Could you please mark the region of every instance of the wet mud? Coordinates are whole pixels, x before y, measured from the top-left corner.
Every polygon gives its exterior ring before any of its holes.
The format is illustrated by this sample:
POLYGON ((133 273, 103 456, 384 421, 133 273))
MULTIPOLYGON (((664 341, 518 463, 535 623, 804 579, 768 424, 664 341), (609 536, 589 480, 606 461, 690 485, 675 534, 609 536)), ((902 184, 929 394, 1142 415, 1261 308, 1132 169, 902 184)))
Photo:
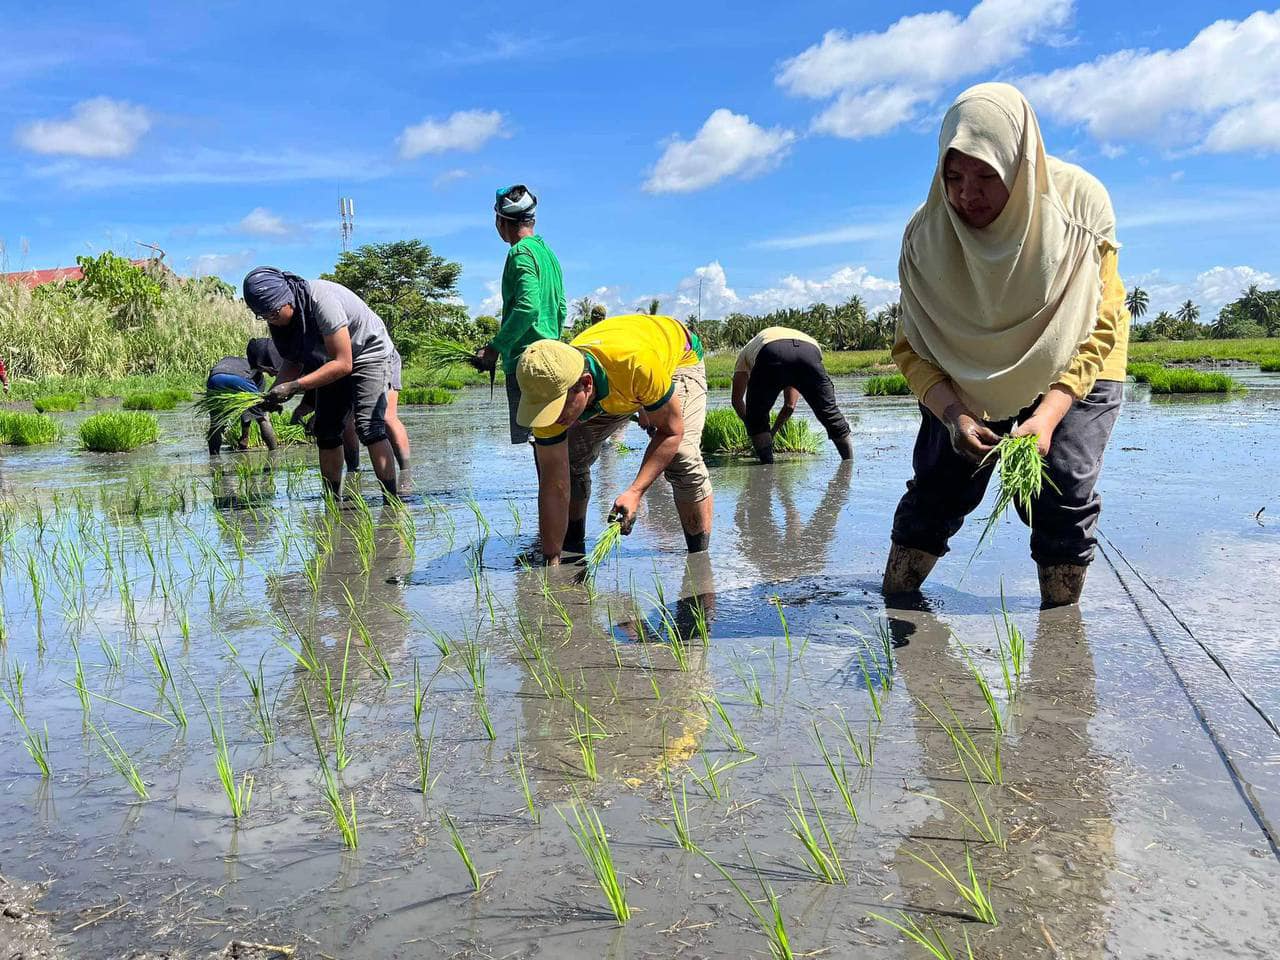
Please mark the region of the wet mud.
MULTIPOLYGON (((211 468, 188 414, 165 414, 163 444, 134 456, 90 456, 57 449, 6 454, 3 464, 3 654, 0 687, 19 709, 0 704, 0 900, 23 916, 0 918, 0 957, 248 956, 353 957, 769 957, 761 919, 775 899, 795 955, 925 957, 889 920, 978 957, 1269 957, 1280 925, 1280 863, 1266 831, 1279 822, 1280 747, 1260 715, 1280 713, 1280 599, 1275 588, 1280 506, 1273 478, 1280 444, 1280 377, 1253 375, 1250 394, 1209 404, 1150 401, 1140 388, 1130 395, 1103 468, 1104 539, 1080 608, 1041 612, 1023 527, 1009 520, 966 568, 978 531, 966 527, 916 603, 887 607, 877 591, 893 508, 907 478, 917 413, 907 400, 841 397, 855 431, 855 461, 841 466, 832 450, 766 467, 739 461, 715 465, 716 522, 710 554, 688 557, 667 490, 655 486, 636 531, 590 585, 577 567, 543 571, 521 564, 537 530, 529 452, 503 442, 500 411, 478 390, 451 409, 405 411, 416 452, 414 494, 403 513, 372 499, 326 511, 308 451, 225 457, 211 468), (574 836, 575 812, 599 815, 632 917, 619 925, 574 836), (216 773, 214 729, 224 731, 235 783, 254 777, 248 813, 235 820, 216 773), (358 814, 358 847, 347 850, 323 793, 322 763, 358 814), (49 778, 33 763, 17 715, 48 736, 49 778), (104 741, 135 763, 149 798, 141 800, 111 762, 104 741), (970 864, 998 924, 962 895, 970 864), (474 882, 448 831, 450 822, 475 870, 474 882), (1026 641, 1015 668, 1011 628, 1026 641)), ((601 457, 592 525, 639 465, 639 435, 601 457)))

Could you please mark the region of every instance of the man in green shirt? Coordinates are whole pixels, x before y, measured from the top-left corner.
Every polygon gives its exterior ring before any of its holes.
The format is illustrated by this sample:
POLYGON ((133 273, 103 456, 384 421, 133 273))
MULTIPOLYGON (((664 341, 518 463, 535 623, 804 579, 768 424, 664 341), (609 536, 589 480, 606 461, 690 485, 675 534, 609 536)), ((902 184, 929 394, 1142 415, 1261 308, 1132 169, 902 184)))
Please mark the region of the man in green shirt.
POLYGON ((537 198, 525 185, 516 185, 498 190, 495 203, 495 226, 500 237, 510 245, 503 272, 501 287, 503 304, 499 331, 490 344, 475 353, 472 362, 479 370, 491 371, 501 359, 509 407, 510 438, 513 444, 529 443, 532 435, 530 429, 519 425, 515 419, 521 393, 514 373, 524 347, 541 339, 560 339, 567 311, 561 268, 555 255, 535 231, 537 198))

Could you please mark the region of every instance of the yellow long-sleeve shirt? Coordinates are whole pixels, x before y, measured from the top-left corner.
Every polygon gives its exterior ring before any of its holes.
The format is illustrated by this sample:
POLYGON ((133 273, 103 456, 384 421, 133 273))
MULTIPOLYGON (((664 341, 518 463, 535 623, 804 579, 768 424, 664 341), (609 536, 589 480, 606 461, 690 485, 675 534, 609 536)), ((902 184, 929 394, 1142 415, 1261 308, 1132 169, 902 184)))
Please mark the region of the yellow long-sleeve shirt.
MULTIPOLYGON (((1118 269, 1118 251, 1107 245, 1103 250, 1100 273, 1103 287, 1098 319, 1091 337, 1080 348, 1067 370, 1055 385, 1063 386, 1080 400, 1089 394, 1097 380, 1123 381, 1126 377, 1127 355, 1130 327, 1130 316, 1125 304, 1125 291, 1118 269)), ((919 355, 911 346, 899 327, 892 353, 894 361, 907 380, 912 392, 921 400, 934 385, 949 378, 945 371, 919 355)))

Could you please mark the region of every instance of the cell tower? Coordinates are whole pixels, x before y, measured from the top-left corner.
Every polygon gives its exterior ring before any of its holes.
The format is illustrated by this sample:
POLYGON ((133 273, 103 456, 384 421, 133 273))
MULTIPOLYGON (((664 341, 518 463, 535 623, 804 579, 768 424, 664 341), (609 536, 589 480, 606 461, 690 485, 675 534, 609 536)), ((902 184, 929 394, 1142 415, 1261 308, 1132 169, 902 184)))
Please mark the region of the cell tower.
POLYGON ((341 244, 343 252, 348 252, 354 229, 354 199, 345 197, 340 199, 341 244))

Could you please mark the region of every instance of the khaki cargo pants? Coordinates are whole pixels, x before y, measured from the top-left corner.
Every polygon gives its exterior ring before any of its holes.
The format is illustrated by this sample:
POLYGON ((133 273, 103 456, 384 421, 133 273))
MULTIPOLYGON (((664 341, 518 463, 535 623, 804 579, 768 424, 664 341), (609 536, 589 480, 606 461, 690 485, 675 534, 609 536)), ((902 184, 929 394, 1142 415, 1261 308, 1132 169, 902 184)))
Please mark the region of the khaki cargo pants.
MULTIPOLYGON (((673 377, 674 395, 680 399, 684 425, 684 434, 677 452, 664 472, 664 476, 671 485, 674 499, 678 503, 698 502, 712 495, 711 479, 701 451, 701 438, 707 410, 707 388, 705 366, 700 361, 697 365, 678 368, 673 377)), ((599 415, 589 420, 574 424, 569 430, 567 439, 570 464, 570 496, 575 501, 588 500, 591 490, 591 468, 596 461, 605 442, 628 423, 630 416, 599 415)))

